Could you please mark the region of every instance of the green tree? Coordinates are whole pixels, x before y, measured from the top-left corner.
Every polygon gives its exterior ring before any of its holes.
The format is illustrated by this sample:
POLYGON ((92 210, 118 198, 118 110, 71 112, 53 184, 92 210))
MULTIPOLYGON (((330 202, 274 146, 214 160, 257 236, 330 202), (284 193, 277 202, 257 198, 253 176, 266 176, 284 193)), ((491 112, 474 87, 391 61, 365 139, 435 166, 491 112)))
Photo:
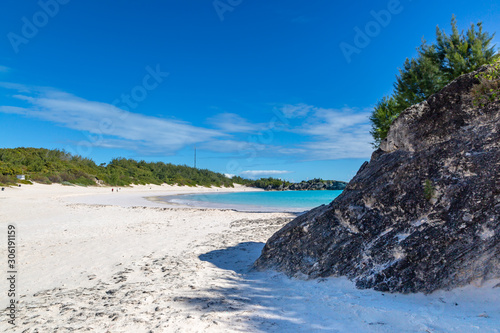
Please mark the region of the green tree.
POLYGON ((438 91, 454 79, 461 75, 478 69, 480 66, 494 62, 499 56, 491 42, 496 34, 483 33, 482 23, 472 24, 466 33, 458 30, 455 15, 451 19, 452 35, 447 35, 445 31, 437 27, 436 32, 436 42, 429 46, 424 40, 417 50, 417 57, 410 59, 406 59, 396 78, 393 94, 389 97, 385 97, 377 103, 370 118, 372 125, 371 133, 374 139, 373 146, 378 147, 387 134, 390 126, 400 113, 407 108, 425 100, 438 91))
POLYGON ((441 69, 444 77, 448 82, 459 76, 470 72, 485 64, 493 62, 498 56, 494 46, 491 43, 495 35, 483 32, 482 23, 478 22, 475 26, 473 23, 466 33, 458 30, 455 16, 453 16, 451 21, 452 29, 452 34, 448 36, 445 31, 437 27, 436 32, 436 51, 440 61, 441 69))
POLYGON ((391 124, 394 120, 399 114, 400 110, 394 97, 383 97, 382 101, 379 101, 375 107, 374 111, 370 117, 372 128, 370 132, 374 140, 373 147, 378 147, 383 139, 386 137, 391 124))
POLYGON ((434 45, 428 46, 424 40, 421 46, 417 49, 418 55, 416 58, 406 60, 397 77, 394 86, 394 97, 397 103, 397 108, 398 114, 405 109, 426 99, 430 96, 444 87, 448 81, 443 76, 440 67, 439 55, 434 45))

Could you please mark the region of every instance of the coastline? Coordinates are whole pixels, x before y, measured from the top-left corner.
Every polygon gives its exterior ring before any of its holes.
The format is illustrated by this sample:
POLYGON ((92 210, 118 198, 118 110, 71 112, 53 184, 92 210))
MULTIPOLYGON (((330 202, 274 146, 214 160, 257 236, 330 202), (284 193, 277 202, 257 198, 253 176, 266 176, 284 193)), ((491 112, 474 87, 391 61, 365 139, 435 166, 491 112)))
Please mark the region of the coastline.
MULTIPOLYGON (((147 200, 161 204, 167 205, 180 208, 209 209, 232 210, 240 212, 255 213, 280 213, 301 214, 309 210, 308 209, 284 207, 262 206, 244 204, 235 204, 221 203, 206 201, 187 200, 183 199, 183 196, 187 196, 194 193, 181 193, 183 194, 178 194, 163 196, 159 196, 145 197, 147 200)), ((216 192, 206 193, 209 195, 227 193, 235 193, 233 192, 216 192)))
MULTIPOLYGON (((306 281, 270 271, 256 272, 251 269, 267 239, 296 215, 285 213, 252 213, 210 208, 181 208, 153 202, 144 197, 178 193, 210 193, 215 189, 162 186, 136 186, 112 192, 110 187, 90 188, 55 185, 24 185, 19 188, 11 187, 0 193, 0 228, 4 236, 8 224, 15 224, 18 231, 18 310, 15 331, 90 330, 100 332, 160 332, 307 331, 323 330, 352 331, 426 331, 444 331, 459 328, 466 331, 481 327, 484 332, 498 332, 500 288, 492 289, 489 282, 481 288, 472 286, 430 295, 386 295, 370 290, 359 290, 343 277, 306 281)), ((6 319, 6 299, 1 297, 0 331, 13 331, 6 319)), ((0 279, 0 291, 8 290, 7 279, 0 279)), ((1 241, 0 257, 6 258, 6 246, 1 241)))
POLYGON ((188 206, 170 204, 157 199, 158 197, 167 196, 174 196, 186 194, 217 193, 246 192, 254 192, 265 191, 261 189, 246 187, 241 185, 235 184, 234 188, 222 187, 207 187, 197 186, 193 187, 170 185, 165 184, 161 185, 135 185, 128 187, 119 187, 119 192, 109 192, 114 187, 99 187, 99 190, 91 191, 94 193, 83 193, 79 195, 73 195, 69 202, 91 204, 100 204, 117 205, 123 207, 129 207, 138 206, 162 208, 168 207, 173 208, 197 208, 188 206))

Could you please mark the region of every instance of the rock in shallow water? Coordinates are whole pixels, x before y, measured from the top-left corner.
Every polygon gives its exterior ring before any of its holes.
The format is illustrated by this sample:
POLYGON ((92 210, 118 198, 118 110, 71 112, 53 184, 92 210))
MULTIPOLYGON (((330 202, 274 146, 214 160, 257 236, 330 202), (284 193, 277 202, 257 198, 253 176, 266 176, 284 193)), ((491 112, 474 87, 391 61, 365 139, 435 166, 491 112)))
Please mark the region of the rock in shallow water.
POLYGON ((460 77, 426 101, 404 111, 392 125, 387 138, 373 154, 370 162, 363 165, 342 194, 328 206, 321 206, 295 219, 269 239, 255 265, 257 269, 276 269, 290 275, 313 278, 333 276, 346 276, 355 281, 358 287, 394 292, 432 292, 438 289, 449 289, 468 284, 473 281, 500 277, 500 103, 494 102, 483 108, 474 107, 470 93, 472 86, 478 83, 474 72, 460 77))

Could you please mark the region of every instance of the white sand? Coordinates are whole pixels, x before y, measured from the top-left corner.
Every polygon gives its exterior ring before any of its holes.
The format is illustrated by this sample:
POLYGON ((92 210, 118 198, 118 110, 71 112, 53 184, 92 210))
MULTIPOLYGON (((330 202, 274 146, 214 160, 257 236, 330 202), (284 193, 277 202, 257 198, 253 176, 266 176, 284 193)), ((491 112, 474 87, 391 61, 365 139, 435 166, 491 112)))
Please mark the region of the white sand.
POLYGON ((274 272, 253 272, 248 270, 260 253, 264 242, 294 215, 283 213, 252 213, 227 210, 170 207, 162 203, 145 200, 144 196, 218 190, 214 189, 162 186, 138 186, 111 193, 110 188, 88 188, 53 185, 25 185, 0 192, 0 259, 0 307, 7 307, 7 225, 14 223, 18 230, 18 248, 19 272, 17 286, 19 305, 15 327, 7 323, 7 311, 0 311, 0 331, 39 332, 87 331, 92 332, 294 332, 298 331, 311 332, 500 332, 500 288, 492 288, 498 281, 430 295, 394 295, 355 289, 350 281, 337 278, 309 281, 290 279, 274 272))

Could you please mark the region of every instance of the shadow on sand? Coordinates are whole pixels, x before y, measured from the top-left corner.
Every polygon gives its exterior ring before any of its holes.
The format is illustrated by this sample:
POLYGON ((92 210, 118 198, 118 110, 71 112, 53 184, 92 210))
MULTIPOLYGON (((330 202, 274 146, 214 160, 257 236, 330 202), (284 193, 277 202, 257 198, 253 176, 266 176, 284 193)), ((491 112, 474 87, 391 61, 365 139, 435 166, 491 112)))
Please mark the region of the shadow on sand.
POLYGON ((260 272, 252 270, 252 265, 260 254, 264 244, 255 242, 245 242, 229 248, 209 252, 199 256, 200 260, 209 262, 217 267, 226 271, 219 279, 225 279, 224 283, 216 283, 227 287, 221 288, 206 288, 203 294, 213 297, 190 298, 184 300, 191 305, 199 308, 199 304, 206 304, 201 308, 205 313, 220 314, 232 312, 232 320, 240 323, 233 330, 240 331, 267 332, 271 331, 288 332, 304 332, 341 331, 342 327, 325 327, 322 323, 323 319, 319 316, 315 318, 311 314, 311 310, 305 301, 308 296, 306 291, 295 288, 300 283, 277 272, 260 272))
POLYGON ((183 299, 187 306, 212 320, 226 323, 231 327, 231 331, 250 332, 430 332, 449 331, 456 326, 461 331, 473 331, 478 327, 484 328, 483 332, 498 332, 497 325, 493 316, 485 321, 487 311, 493 313, 497 312, 498 297, 493 293, 485 292, 481 298, 476 297, 477 290, 472 288, 462 295, 463 291, 438 292, 431 295, 415 294, 409 295, 387 294, 374 291, 356 289, 353 283, 344 278, 322 279, 303 281, 287 277, 283 274, 271 271, 260 272, 252 270, 252 265, 260 254, 264 243, 245 242, 228 248, 209 252, 199 256, 200 260, 210 263, 215 271, 213 277, 214 283, 199 291, 194 296, 183 299))

